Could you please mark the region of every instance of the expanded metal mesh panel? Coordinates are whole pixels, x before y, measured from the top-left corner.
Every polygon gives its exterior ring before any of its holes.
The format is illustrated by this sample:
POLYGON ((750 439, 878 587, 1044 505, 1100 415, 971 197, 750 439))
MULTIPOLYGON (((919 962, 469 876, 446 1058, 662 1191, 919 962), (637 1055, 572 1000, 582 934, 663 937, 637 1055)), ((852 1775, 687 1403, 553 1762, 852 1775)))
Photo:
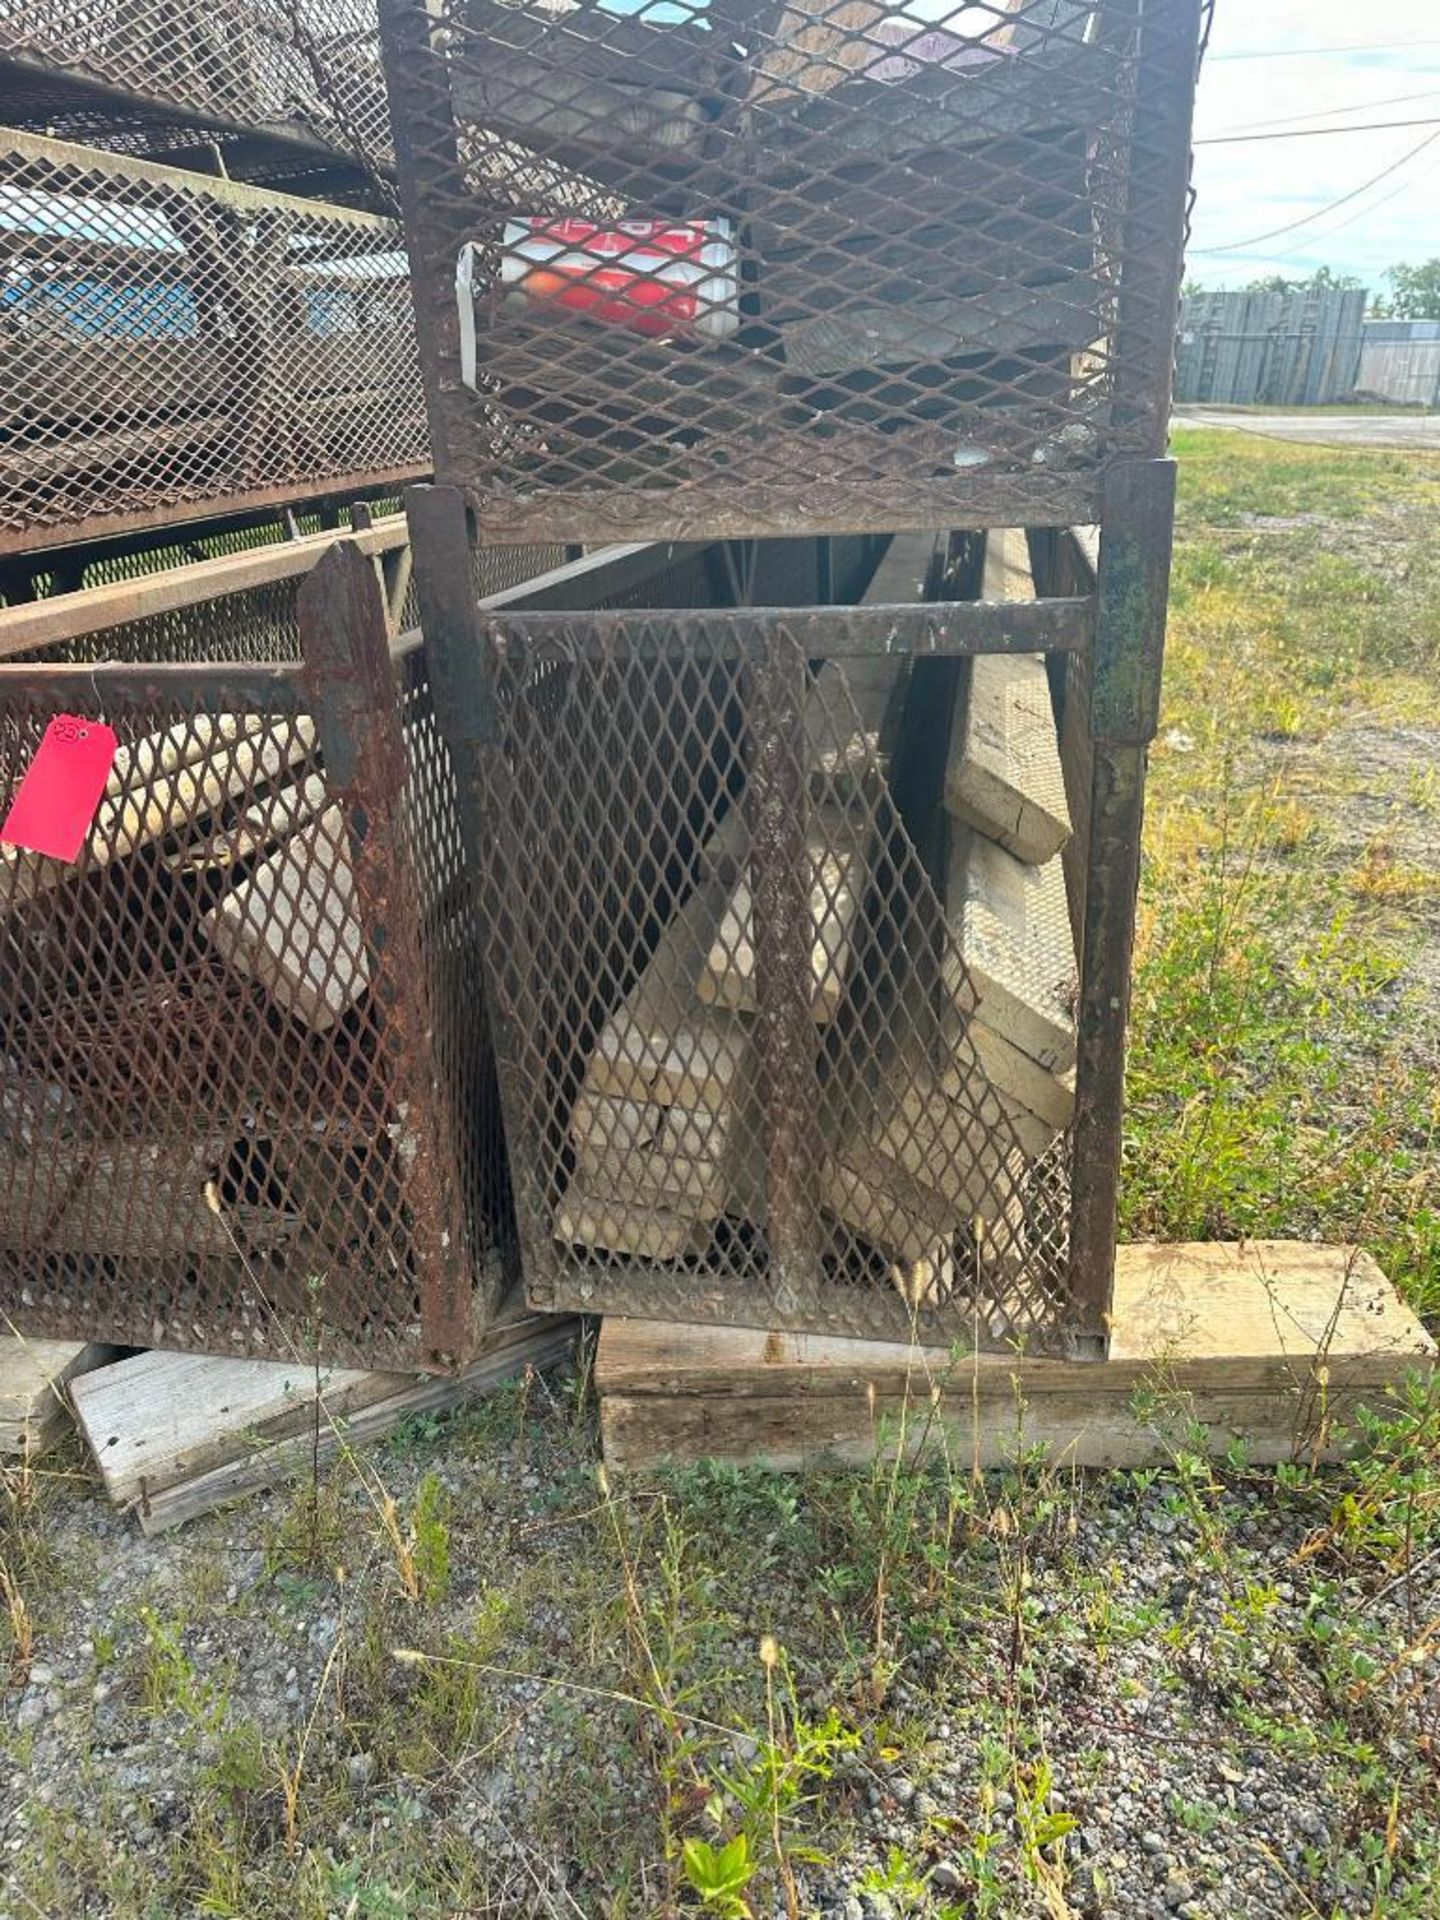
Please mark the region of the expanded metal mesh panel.
MULTIPOLYGON (((20 56, 31 73, 92 82, 141 102, 175 109, 209 123, 322 143, 376 170, 389 163, 390 141, 373 0, 0 0, 0 55, 20 56)), ((84 125, 63 126, 65 109, 78 116, 83 107, 62 97, 59 121, 52 102, 45 124, 84 139, 84 125)), ((31 81, 26 110, 39 109, 43 80, 31 81)), ((101 109, 92 102, 91 112, 98 125, 101 109)))
POLYGON ((606 629, 606 642, 489 643, 490 742, 475 760, 487 964, 505 1019, 496 1039, 528 1289, 534 1305, 862 1334, 1060 1347, 1068 1336, 1068 1131, 1076 983, 1064 884, 1054 862, 1021 937, 991 878, 993 855, 941 807, 944 758, 965 662, 877 656, 807 660, 803 638, 780 625, 762 657, 720 624, 659 613, 606 629))
POLYGON ((0 300, 6 379, 0 415, 0 553, 152 523, 211 501, 234 510, 415 477, 428 467, 426 420, 419 382, 405 257, 395 223, 18 134, 0 133, 0 197, 6 208, 5 280, 0 300))
POLYGON ((1198 21, 1194 0, 989 0, 941 9, 867 0, 673 0, 636 9, 525 0, 382 0, 381 23, 440 473, 469 491, 486 540, 553 536, 591 539, 1093 519, 1100 472, 1115 456, 1158 452, 1165 434, 1198 21))
MULTIPOLYGON (((500 1291, 506 1203, 484 1010, 474 988, 474 908, 467 895, 449 760, 435 732, 421 649, 400 648, 398 696, 367 716, 348 703, 338 737, 360 753, 361 772, 345 787, 325 764, 326 700, 346 697, 344 672, 327 675, 315 701, 299 668, 249 670, 235 661, 168 675, 163 667, 0 668, 0 794, 11 794, 55 715, 105 719, 120 735, 120 752, 88 842, 74 864, 0 847, 0 1309, 21 1332, 281 1357, 300 1349, 367 1366, 443 1366, 459 1358, 500 1291)), ((223 617, 171 640, 170 656, 193 661, 228 636, 223 617)))

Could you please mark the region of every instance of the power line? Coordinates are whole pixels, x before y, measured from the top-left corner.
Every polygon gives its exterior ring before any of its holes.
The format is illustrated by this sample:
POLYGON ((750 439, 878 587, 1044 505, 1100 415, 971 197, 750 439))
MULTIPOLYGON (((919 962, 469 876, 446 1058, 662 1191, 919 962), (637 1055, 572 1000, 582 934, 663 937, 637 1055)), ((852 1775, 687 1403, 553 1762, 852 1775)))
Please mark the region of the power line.
POLYGON ((1393 96, 1291 116, 1277 118, 1271 117, 1256 122, 1242 123, 1224 131, 1231 134, 1289 126, 1321 119, 1330 119, 1346 113, 1371 110, 1378 107, 1436 98, 1440 89, 1429 89, 1399 96, 1393 96))
POLYGON ((1396 172, 1440 139, 1440 131, 1428 135, 1407 152, 1371 178, 1344 195, 1309 214, 1263 234, 1220 246, 1191 249, 1194 254, 1213 254, 1239 252, 1312 223, 1353 200, 1396 172))
POLYGON ((1431 39, 1301 48, 1248 49, 1224 53, 1208 52, 1206 63, 1295 57, 1306 58, 1440 46, 1440 40, 1431 39))
MULTIPOLYGON (((1317 237, 1324 240, 1354 224, 1355 221, 1367 217, 1403 193, 1412 189, 1414 183, 1406 181, 1375 200, 1354 210, 1327 228, 1317 237)), ((1294 250, 1280 254, 1267 254, 1266 259, 1273 264, 1284 265, 1304 255, 1306 250, 1302 247, 1298 253, 1294 250)), ((1426 176, 1434 171, 1433 163, 1431 168, 1424 170, 1426 176)))
POLYGON ((1193 142, 1196 147, 1220 144, 1232 144, 1388 130, 1440 125, 1440 115, 1423 118, 1367 123, 1341 127, 1308 128, 1274 132, 1222 135, 1198 139, 1193 142))

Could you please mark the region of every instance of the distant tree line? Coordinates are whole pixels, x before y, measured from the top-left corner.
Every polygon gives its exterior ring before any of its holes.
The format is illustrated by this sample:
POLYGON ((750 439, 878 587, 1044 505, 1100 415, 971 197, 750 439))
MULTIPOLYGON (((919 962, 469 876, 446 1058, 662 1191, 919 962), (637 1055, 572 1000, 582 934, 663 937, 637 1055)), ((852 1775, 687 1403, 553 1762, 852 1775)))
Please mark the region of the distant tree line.
MULTIPOLYGON (((1440 256, 1417 264, 1402 263, 1389 268, 1380 276, 1385 290, 1375 293, 1369 304, 1369 313, 1376 318, 1416 319, 1440 319, 1440 256)), ((1245 291, 1284 293, 1359 289, 1365 284, 1358 276, 1335 273, 1330 267, 1321 267, 1308 276, 1293 278, 1275 274, 1250 281, 1245 291)), ((1197 283, 1186 282, 1186 293, 1205 291, 1197 283)))

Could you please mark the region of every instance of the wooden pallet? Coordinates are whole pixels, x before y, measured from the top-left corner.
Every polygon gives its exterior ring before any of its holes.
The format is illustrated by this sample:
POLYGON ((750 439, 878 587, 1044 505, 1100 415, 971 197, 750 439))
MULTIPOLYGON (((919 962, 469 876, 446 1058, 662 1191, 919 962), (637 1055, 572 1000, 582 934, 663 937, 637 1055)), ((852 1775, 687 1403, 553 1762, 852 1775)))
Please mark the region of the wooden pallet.
POLYGON ((1165 1460, 1201 1432, 1217 1456, 1242 1441, 1252 1462, 1334 1455, 1345 1447, 1344 1427, 1358 1404, 1376 1405, 1411 1369, 1434 1370, 1437 1346, 1363 1250, 1284 1242, 1125 1246, 1118 1252, 1111 1357, 1103 1364, 989 1355, 956 1358, 948 1349, 743 1329, 606 1319, 595 1362, 605 1456, 612 1469, 635 1469, 707 1459, 788 1469, 945 1448, 965 1466, 1003 1466, 1037 1445, 1063 1466, 1134 1467, 1165 1460))

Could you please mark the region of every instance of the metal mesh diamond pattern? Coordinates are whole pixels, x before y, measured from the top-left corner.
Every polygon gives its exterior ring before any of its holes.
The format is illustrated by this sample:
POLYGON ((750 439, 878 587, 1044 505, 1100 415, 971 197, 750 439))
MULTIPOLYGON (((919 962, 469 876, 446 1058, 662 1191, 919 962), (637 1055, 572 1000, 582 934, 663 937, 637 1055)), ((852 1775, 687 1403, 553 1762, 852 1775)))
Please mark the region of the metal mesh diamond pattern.
POLYGON ((403 242, 395 222, 17 133, 0 132, 0 193, 7 231, 0 331, 5 343, 6 383, 0 410, 0 553, 157 524, 215 501, 231 511, 408 480, 428 468, 428 451, 403 242))
POLYGON ((23 1332, 287 1358, 299 1344, 353 1365, 417 1367, 454 1365, 496 1301, 511 1228, 483 996, 477 993, 476 909, 463 858, 449 757, 434 724, 423 652, 412 638, 392 650, 396 694, 368 723, 389 746, 358 784, 340 785, 327 763, 325 703, 344 692, 336 665, 313 682, 295 662, 294 581, 270 588, 263 620, 222 600, 111 631, 73 643, 74 663, 0 666, 0 795, 10 796, 55 714, 106 719, 121 748, 87 846, 73 865, 0 846, 0 1310, 23 1332))
MULTIPOLYGON (((802 634, 773 629, 767 650, 679 643, 674 614, 636 612, 604 650, 491 644, 492 741, 483 758, 477 817, 488 824, 481 882, 489 975, 506 1020, 498 1038, 512 1172, 530 1297, 536 1305, 897 1337, 1062 1344, 1067 1300, 1068 1137, 1062 1108, 1043 1121, 996 1090, 971 1041, 978 990, 964 920, 967 838, 937 805, 932 747, 946 735, 960 662, 872 656, 807 660, 802 634)), ((1069 977, 1035 982, 1057 1083, 1073 1063, 1073 951, 1061 888, 1069 977)))
MULTIPOLYGON (((390 142, 373 0, 0 0, 0 54, 20 61, 35 93, 46 80, 71 80, 107 88, 99 104, 115 107, 117 95, 192 117, 210 126, 270 134, 337 150, 375 171, 389 164, 390 142)), ((77 116, 88 97, 96 112, 94 96, 79 92, 68 105, 77 116)))
POLYGON ((664 0, 640 7, 500 0, 382 0, 380 19, 440 475, 470 492, 485 540, 699 536, 1091 521, 1105 464, 1164 446, 1197 22, 1194 0, 986 0, 936 9, 876 0, 664 0))

